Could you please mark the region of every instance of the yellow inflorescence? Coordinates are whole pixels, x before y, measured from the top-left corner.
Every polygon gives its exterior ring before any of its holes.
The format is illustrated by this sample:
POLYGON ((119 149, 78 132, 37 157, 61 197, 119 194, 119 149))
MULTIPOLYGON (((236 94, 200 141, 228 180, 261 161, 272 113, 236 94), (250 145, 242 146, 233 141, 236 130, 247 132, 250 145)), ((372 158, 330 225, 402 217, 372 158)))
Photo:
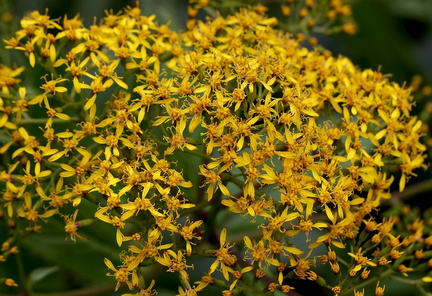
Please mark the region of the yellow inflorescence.
MULTIPOLYGON (((80 228, 92 225, 91 218, 113 225, 117 237, 108 238, 118 245, 122 264, 116 268, 107 258, 105 263, 118 284, 124 283, 140 295, 154 295, 153 284, 143 286, 141 278, 152 279, 143 266, 156 265, 180 275, 180 295, 192 295, 210 285, 221 285, 226 295, 245 287, 240 281, 247 273, 267 281, 269 291, 281 290, 286 293, 296 287, 289 287, 286 276, 319 281, 325 276, 313 272, 316 261, 308 251, 323 245, 329 250, 319 257, 337 274, 341 272, 334 249, 342 249, 349 243, 349 277, 367 279, 369 269, 395 264, 394 269, 407 276, 412 269, 400 261, 411 239, 419 244, 416 249, 426 248, 422 225, 406 229, 408 235, 401 237, 394 233, 395 217, 376 222, 373 217, 383 201, 389 200, 394 169, 401 171, 400 191, 417 168, 424 168, 425 146, 420 142, 421 122, 410 114, 413 103, 408 89, 391 82, 379 72, 359 69, 348 59, 305 49, 293 37, 274 28, 278 21, 254 10, 244 10, 232 16, 200 22, 182 33, 173 32, 165 25, 157 25, 154 16, 144 17, 138 7, 125 9, 121 14, 108 13, 100 23, 86 29, 79 18, 53 20, 46 14, 32 13, 21 21, 22 29, 6 42, 8 48, 24 52, 31 67, 39 67, 49 73, 41 78, 40 91, 25 89, 17 78, 25 69, 0 67, 0 124, 3 143, 0 151, 8 161, 2 163, 1 178, 3 217, 11 223, 18 217, 28 220, 28 231, 43 231, 43 221, 59 215, 65 222, 65 236, 86 240, 79 233, 80 228), (227 211, 233 216, 239 215, 254 224, 259 235, 231 243, 228 225, 215 226, 204 216, 227 211), (189 256, 209 256, 214 260, 201 280, 189 278, 189 256), (99 206, 93 216, 79 222, 80 211, 90 202, 99 206), (220 242, 208 241, 209 235, 215 231, 220 242)), ((5 259, 11 254, 16 242, 12 236, 3 250, 5 259)), ((332 285, 334 294, 343 293, 346 286, 332 285)))
MULTIPOLYGON (((214 15, 232 13, 240 8, 245 8, 255 4, 254 10, 259 13, 270 13, 278 17, 278 26, 292 33, 299 33, 304 37, 312 32, 328 34, 340 33, 353 34, 357 32, 357 26, 352 16, 351 1, 343 0, 276 0, 264 2, 256 0, 235 1, 229 0, 188 0, 189 4, 188 11, 189 20, 187 24, 189 28, 196 24, 196 17, 202 11, 214 15)), ((252 19, 244 18, 242 23, 252 22, 252 19)), ((313 44, 314 37, 311 39, 313 44)))

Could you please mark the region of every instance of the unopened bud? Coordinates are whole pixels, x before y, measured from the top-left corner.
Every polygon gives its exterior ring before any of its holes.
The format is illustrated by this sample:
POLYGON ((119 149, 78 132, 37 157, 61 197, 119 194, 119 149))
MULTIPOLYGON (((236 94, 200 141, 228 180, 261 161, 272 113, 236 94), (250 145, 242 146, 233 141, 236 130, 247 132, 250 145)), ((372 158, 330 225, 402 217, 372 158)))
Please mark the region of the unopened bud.
POLYGON ((366 268, 365 267, 360 276, 360 277, 362 280, 366 280, 368 277, 370 273, 370 270, 366 270, 368 269, 366 268))
POLYGON ((331 264, 331 268, 334 274, 339 274, 340 272, 340 267, 338 263, 329 263, 331 264))

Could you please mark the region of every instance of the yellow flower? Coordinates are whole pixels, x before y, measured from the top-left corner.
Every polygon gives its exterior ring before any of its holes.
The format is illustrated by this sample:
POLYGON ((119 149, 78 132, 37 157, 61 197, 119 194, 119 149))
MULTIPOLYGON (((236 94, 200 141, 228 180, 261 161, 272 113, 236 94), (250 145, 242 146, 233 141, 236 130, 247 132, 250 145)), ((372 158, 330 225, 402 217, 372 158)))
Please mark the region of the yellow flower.
MULTIPOLYGON (((90 119, 94 119, 96 114, 97 109, 95 104, 98 94, 107 90, 114 82, 114 81, 110 79, 105 81, 104 82, 103 77, 98 76, 94 79, 93 79, 89 87, 88 88, 92 91, 92 95, 90 99, 88 99, 84 106, 85 111, 89 110, 90 119)), ((81 85, 81 88, 87 88, 87 86, 81 85)))
POLYGON ((75 210, 74 214, 71 216, 64 216, 65 222, 65 230, 66 232, 74 243, 76 242, 76 237, 83 241, 87 241, 88 239, 83 237, 77 233, 80 228, 84 226, 88 226, 86 222, 77 222, 76 219, 79 210, 75 210))
POLYGON ((33 205, 33 203, 32 198, 28 192, 24 192, 24 203, 23 207, 17 210, 17 216, 20 217, 24 218, 30 222, 32 224, 36 225, 39 219, 43 219, 48 218, 52 216, 56 213, 57 213, 57 210, 55 209, 48 210, 41 214, 39 214, 39 210, 40 210, 37 204, 33 205))
POLYGON ((27 161, 25 171, 24 169, 25 174, 20 179, 21 183, 23 184, 19 189, 16 196, 20 197, 26 190, 27 186, 33 185, 37 187, 38 187, 38 184, 39 178, 43 178, 49 176, 52 172, 53 171, 47 170, 41 171, 41 170, 40 166, 35 166, 34 172, 34 176, 31 172, 31 163, 27 161))
POLYGON ((226 241, 226 228, 221 230, 220 239, 220 248, 214 254, 216 259, 210 267, 209 272, 210 276, 217 268, 221 271, 225 280, 229 280, 229 273, 233 273, 235 271, 231 268, 237 263, 237 257, 229 251, 234 246, 226 241))
POLYGON ((155 259, 158 263, 164 266, 168 267, 168 271, 171 272, 179 272, 181 277, 188 278, 188 275, 185 269, 193 267, 192 265, 187 265, 182 251, 177 251, 177 253, 172 250, 166 250, 168 251, 164 251, 163 256, 156 256, 155 259))
POLYGON ((57 86, 57 84, 63 82, 68 80, 64 78, 62 78, 52 79, 48 81, 45 76, 43 77, 46 83, 41 86, 41 87, 45 92, 42 94, 37 96, 33 99, 29 101, 29 105, 39 104, 43 103, 41 102, 43 101, 46 107, 50 106, 49 101, 47 96, 48 94, 55 95, 58 93, 62 93, 67 92, 67 88, 63 86, 57 86))
POLYGON ((110 270, 114 271, 114 274, 107 273, 108 276, 114 276, 117 282, 115 289, 117 291, 120 286, 122 282, 126 283, 129 289, 131 290, 138 285, 138 277, 135 271, 130 272, 127 268, 123 267, 118 268, 120 269, 115 268, 111 261, 105 257, 104 261, 106 265, 110 270))
POLYGON ((127 211, 123 215, 123 219, 127 219, 132 216, 137 214, 141 211, 149 211, 152 216, 157 217, 163 217, 164 215, 155 208, 154 203, 150 198, 146 198, 146 196, 150 190, 154 186, 150 183, 143 184, 143 189, 141 197, 137 197, 132 201, 127 204, 121 204, 120 207, 127 211))
POLYGON ((90 161, 92 154, 86 150, 77 148, 77 150, 83 157, 75 167, 73 167, 67 164, 60 164, 60 165, 64 171, 60 173, 60 176, 64 178, 75 176, 81 180, 79 181, 84 181, 85 179, 84 175, 90 168, 92 164, 90 161))
MULTIPOLYGON (((139 242, 139 246, 132 245, 129 247, 129 251, 134 254, 138 254, 130 260, 129 259, 127 268, 130 270, 133 270, 147 258, 154 258, 160 255, 160 250, 169 249, 173 245, 172 243, 166 244, 162 244, 161 240, 162 236, 160 229, 153 229, 148 231, 147 236, 147 240, 143 243, 139 242)), ((124 240, 129 240, 134 239, 131 237, 125 237, 124 240)))
POLYGON ((127 240, 121 231, 125 226, 126 225, 125 221, 126 221, 128 217, 128 213, 127 212, 120 216, 121 217, 107 214, 106 213, 108 209, 104 207, 102 207, 95 213, 95 217, 102 221, 110 224, 116 227, 116 241, 119 247, 120 246, 121 246, 124 241, 127 240))
POLYGON ((214 192, 218 189, 226 196, 230 196, 230 193, 228 189, 222 182, 221 176, 219 174, 212 170, 207 169, 205 166, 201 165, 199 168, 200 170, 200 174, 202 175, 206 178, 203 185, 204 186, 208 185, 206 192, 207 194, 207 200, 210 201, 213 197, 214 192))
POLYGON ((408 272, 414 271, 414 268, 408 267, 403 264, 402 264, 398 266, 397 269, 400 273, 406 277, 408 277, 408 272))
POLYGON ((201 237, 195 234, 195 230, 204 222, 202 220, 198 220, 191 223, 187 220, 185 224, 186 225, 179 225, 178 230, 178 232, 181 236, 186 242, 186 252, 189 257, 192 253, 192 245, 195 245, 195 243, 190 242, 194 239, 199 240, 201 239, 201 237))
POLYGON ((376 263, 372 262, 372 259, 369 258, 364 256, 362 253, 362 248, 359 248, 356 254, 350 253, 347 254, 353 258, 354 258, 356 265, 360 265, 360 267, 366 265, 372 266, 376 266, 376 263))
POLYGON ((74 151, 81 151, 80 154, 85 156, 86 152, 81 152, 85 149, 77 147, 79 144, 79 139, 80 141, 79 135, 69 132, 63 132, 61 133, 57 133, 56 136, 63 145, 64 150, 54 153, 49 159, 48 157, 48 161, 53 162, 59 159, 64 156, 68 157, 70 153, 74 151))
POLYGON ((157 295, 157 293, 154 289, 153 291, 152 289, 155 284, 155 282, 153 279, 150 284, 147 288, 140 288, 140 291, 137 293, 132 294, 130 293, 125 293, 121 295, 123 296, 148 296, 157 295))
POLYGON ((4 65, 0 65, 0 88, 2 92, 6 94, 10 94, 10 88, 14 87, 14 86, 22 80, 19 79, 15 77, 19 76, 25 69, 25 67, 20 67, 13 69, 8 67, 4 65))
POLYGON ((103 81, 113 80, 113 81, 121 87, 125 89, 129 88, 128 87, 126 83, 120 78, 122 77, 117 77, 117 74, 115 70, 119 64, 120 60, 118 59, 113 61, 105 62, 108 64, 102 63, 97 59, 96 60, 92 60, 97 67, 98 67, 100 76, 101 76, 103 81))
MULTIPOLYGON (((413 102, 408 88, 399 86, 377 71, 358 69, 349 59, 302 47, 303 34, 296 38, 276 28, 277 20, 265 16, 266 7, 258 5, 226 17, 219 15, 206 21, 190 20, 184 32, 175 33, 166 25, 158 25, 154 16, 143 17, 138 6, 118 13, 107 11, 106 16, 86 29, 79 17, 51 20, 47 14, 32 13, 21 22, 22 28, 5 44, 8 49, 20 51, 32 65, 55 70, 40 83, 43 93, 31 98, 18 77, 24 71, 0 66, 0 126, 3 144, 0 153, 15 162, 0 172, 1 201, 7 212, 9 227, 23 231, 13 217, 25 218, 30 224, 29 231, 39 231, 38 219, 49 219, 57 213, 63 218, 68 236, 75 242, 80 229, 99 219, 116 231, 116 236, 106 241, 122 247, 118 268, 106 258, 105 263, 117 282, 116 289, 124 282, 133 292, 124 295, 154 295, 154 280, 146 287, 142 275, 148 265, 156 264, 180 275, 179 295, 194 295, 210 284, 221 288, 223 295, 232 295, 255 286, 288 293, 295 288, 284 284, 286 276, 315 281, 320 284, 337 274, 332 291, 336 294, 345 293, 344 276, 367 279, 373 269, 393 268, 391 264, 406 255, 423 261, 430 245, 426 221, 412 221, 404 208, 402 217, 378 219, 376 214, 391 195, 395 166, 401 171, 400 190, 417 169, 424 168, 426 146, 421 143, 422 123, 411 114, 413 102), (246 217, 252 233, 244 233, 236 244, 227 241, 227 228, 222 228, 218 242, 213 239, 218 227, 209 227, 210 223, 235 223, 246 217), (189 278, 187 257, 210 256, 207 275, 192 286, 189 278), (328 277, 312 270, 315 263, 310 252, 304 256, 305 248, 311 249, 332 270, 328 277), (341 264, 345 254, 351 258, 351 264, 345 268, 341 264), (77 222, 78 212, 92 216, 77 222), (245 286, 252 277, 254 285, 245 286)), ((311 30, 324 27, 323 17, 343 26, 351 11, 344 1, 331 1, 327 10, 310 0, 301 3, 287 2, 282 11, 284 15, 294 15, 296 4, 301 22, 311 30)), ((190 18, 202 7, 214 8, 209 1, 191 1, 190 18)), ((416 267, 413 262, 409 267, 398 264, 398 270, 407 277, 416 267)), ((16 251, 7 241, 4 249, 16 251)), ((382 295, 384 289, 377 286, 376 293, 382 295)))
POLYGON ((120 136, 122 132, 122 129, 118 129, 116 133, 115 134, 109 133, 104 137, 102 136, 93 137, 93 141, 99 144, 102 144, 106 145, 105 151, 104 151, 106 159, 108 160, 113 156, 117 156, 117 158, 120 154, 118 147, 119 147, 120 136))
POLYGON ((71 188, 71 189, 66 192, 63 197, 63 199, 68 200, 74 199, 73 200, 73 205, 74 207, 78 206, 81 202, 83 197, 88 194, 88 192, 94 188, 94 185, 92 185, 84 183, 75 183, 71 188))
POLYGON ((89 56, 78 63, 78 61, 73 60, 69 63, 70 62, 66 59, 59 59, 54 65, 56 68, 64 63, 68 63, 69 64, 66 70, 70 72, 73 77, 73 81, 74 89, 75 89, 77 93, 81 93, 82 88, 88 88, 89 86, 82 82, 82 76, 85 76, 95 80, 95 76, 87 72, 85 68, 86 64, 89 62, 90 58, 89 56))
POLYGON ((15 282, 16 281, 10 278, 8 278, 4 280, 4 284, 7 286, 14 287, 14 286, 16 287, 19 285, 15 282))
POLYGON ((250 255, 252 257, 246 259, 252 259, 252 263, 257 262, 257 265, 260 269, 264 266, 272 265, 277 266, 279 265, 279 260, 275 259, 269 257, 268 250, 265 245, 263 240, 260 240, 258 243, 252 242, 250 238, 246 236, 244 236, 244 242, 247 249, 246 254, 250 255))
POLYGON ((194 145, 189 143, 189 140, 185 137, 184 137, 183 133, 185 126, 185 125, 181 123, 176 126, 175 131, 176 132, 172 132, 172 137, 166 137, 166 139, 170 145, 170 147, 165 151, 165 155, 169 155, 173 153, 173 151, 178 149, 182 150, 185 148, 189 150, 195 150, 198 148, 194 145))
POLYGON ((373 295, 378 296, 383 296, 384 294, 385 289, 385 285, 382 287, 379 286, 379 282, 378 282, 375 289, 375 294, 373 295))
POLYGON ((275 216, 266 217, 268 220, 268 224, 264 226, 263 227, 272 231, 284 232, 285 231, 284 227, 284 223, 287 222, 291 221, 295 219, 299 216, 299 213, 295 212, 288 214, 289 207, 286 207, 283 212, 279 214, 275 212, 275 216))

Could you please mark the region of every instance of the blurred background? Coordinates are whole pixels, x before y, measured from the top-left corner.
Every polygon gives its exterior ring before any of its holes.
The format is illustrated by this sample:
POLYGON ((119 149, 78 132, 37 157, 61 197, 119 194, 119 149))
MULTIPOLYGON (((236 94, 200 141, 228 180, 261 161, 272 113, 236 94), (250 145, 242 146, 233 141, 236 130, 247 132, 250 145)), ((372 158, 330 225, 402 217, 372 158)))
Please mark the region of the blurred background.
MULTIPOLYGON (((357 25, 357 33, 353 35, 342 34, 332 35, 316 35, 320 44, 336 55, 340 54, 348 57, 361 68, 370 68, 389 75, 390 79, 402 84, 413 85, 415 98, 414 112, 424 121, 425 142, 431 152, 432 143, 430 139, 432 104, 432 0, 358 0, 350 2, 354 19, 357 25)), ((105 276, 106 271, 99 268, 103 258, 108 257, 115 263, 117 252, 104 243, 106 237, 112 238, 115 234, 108 228, 103 228, 97 233, 83 233, 83 236, 92 239, 90 244, 79 241, 74 245, 69 241, 53 239, 49 230, 36 238, 27 240, 23 258, 30 274, 30 284, 36 285, 35 290, 56 291, 69 288, 77 289, 90 286, 97 286, 102 295, 120 295, 121 293, 112 293, 114 280, 105 276), (56 265, 62 263, 68 272, 55 272, 56 265), (88 268, 88 261, 94 261, 98 268, 88 268)), ((0 0, 0 11, 2 18, 0 26, 0 35, 2 39, 9 39, 19 27, 18 21, 30 11, 37 10, 43 14, 48 7, 51 18, 80 15, 87 27, 105 16, 104 10, 120 11, 125 6, 135 6, 137 1, 103 0, 0 0)), ((139 5, 145 15, 156 14, 159 24, 169 23, 172 29, 181 30, 185 27, 188 17, 187 10, 188 0, 140 0, 139 5)), ((424 210, 432 207, 432 174, 430 169, 418 172, 419 178, 413 178, 408 185, 405 192, 401 194, 394 192, 399 197, 403 197, 409 205, 419 207, 424 210)), ((385 295, 410 295, 409 288, 388 284, 385 295)), ((0 63, 10 65, 14 64, 14 57, 7 53, 2 45, 0 49, 0 63)), ((62 231, 61 226, 53 224, 46 228, 53 232, 62 231)), ((3 268, 13 269, 13 265, 0 264, 0 275, 4 273, 3 268)), ((173 295, 162 290, 158 295, 173 295)), ((162 286, 167 287, 171 274, 162 286)), ((4 292, 0 289, 0 296, 7 295, 8 291, 4 292)), ((170 282, 177 286, 177 278, 170 282)), ((70 295, 86 295, 83 289, 81 294, 70 295)), ((195 272, 200 273, 199 267, 195 272)), ((18 273, 24 271, 12 271, 18 273)))

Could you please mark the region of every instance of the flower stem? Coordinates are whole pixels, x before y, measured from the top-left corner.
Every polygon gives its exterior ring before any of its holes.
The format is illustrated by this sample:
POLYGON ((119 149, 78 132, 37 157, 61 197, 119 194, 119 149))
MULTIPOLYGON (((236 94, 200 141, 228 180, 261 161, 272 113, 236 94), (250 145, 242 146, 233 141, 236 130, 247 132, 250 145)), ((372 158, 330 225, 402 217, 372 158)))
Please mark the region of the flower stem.
POLYGON ((403 200, 405 200, 419 195, 422 193, 432 190, 432 179, 428 179, 423 181, 404 188, 406 189, 402 192, 396 192, 392 193, 392 198, 389 200, 394 203, 399 203, 403 200))
MULTIPOLYGON (((41 124, 46 124, 47 120, 47 118, 22 118, 20 122, 20 124, 24 125, 41 124)), ((75 117, 71 117, 69 121, 65 121, 64 119, 56 118, 52 118, 52 123, 60 123, 75 122, 79 122, 80 120, 79 118, 75 117)))
POLYGON ((16 263, 20 280, 21 283, 25 292, 23 293, 26 294, 31 295, 31 293, 28 288, 24 266, 22 257, 21 252, 18 252, 16 255, 16 263))
POLYGON ((384 272, 376 277, 374 277, 370 278, 359 284, 354 287, 350 288, 345 291, 343 295, 351 295, 355 289, 359 290, 359 289, 367 286, 373 283, 377 282, 378 279, 382 279, 390 277, 394 272, 394 270, 390 269, 389 269, 384 272))

